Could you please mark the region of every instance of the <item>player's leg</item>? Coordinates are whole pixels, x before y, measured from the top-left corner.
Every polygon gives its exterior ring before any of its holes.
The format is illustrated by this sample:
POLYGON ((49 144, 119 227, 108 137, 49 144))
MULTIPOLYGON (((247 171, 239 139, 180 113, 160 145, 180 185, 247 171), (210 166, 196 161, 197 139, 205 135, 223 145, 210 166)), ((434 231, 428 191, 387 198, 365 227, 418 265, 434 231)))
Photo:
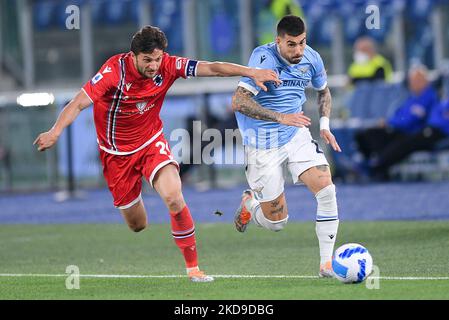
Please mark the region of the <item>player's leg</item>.
POLYGON ((146 228, 147 224, 147 213, 140 195, 135 204, 129 205, 124 206, 119 208, 124 219, 127 224, 131 230, 135 232, 139 232, 146 228))
POLYGON ((339 222, 338 215, 338 211, 335 186, 332 181, 331 174, 328 165, 318 165, 307 170, 300 175, 299 178, 309 189, 314 194, 317 201, 316 232, 318 238, 320 251, 320 276, 328 277, 332 275, 332 258, 339 222))
POLYGON ((154 178, 149 182, 159 194, 169 210, 170 214, 172 233, 175 242, 183 255, 185 260, 186 270, 188 275, 192 281, 201 282, 206 282, 213 281, 213 277, 207 276, 199 270, 198 263, 195 234, 195 228, 193 220, 188 207, 185 203, 181 188, 181 180, 176 165, 169 163, 155 172, 157 173, 151 174, 154 178))
POLYGON ((103 167, 103 173, 109 189, 114 200, 114 206, 119 209, 125 221, 130 229, 135 232, 142 231, 147 225, 147 214, 141 196, 141 189, 142 185, 141 178, 141 173, 135 169, 135 164, 139 159, 139 154, 134 154, 122 157, 110 154, 100 149, 100 157, 103 167))
POLYGON ((279 231, 283 229, 287 223, 288 219, 288 212, 284 192, 284 182, 282 165, 286 158, 286 154, 282 148, 263 150, 258 150, 251 148, 245 148, 246 158, 247 158, 246 175, 251 190, 245 190, 242 196, 242 202, 235 214, 234 220, 236 228, 239 232, 244 232, 249 222, 252 221, 259 226, 274 231, 279 231))
POLYGON ((289 154, 288 161, 288 167, 294 183, 304 183, 312 192, 315 196, 317 202, 316 223, 316 232, 319 243, 320 255, 320 276, 332 276, 333 274, 331 265, 334 246, 339 224, 335 188, 333 184, 329 166, 323 152, 316 141, 312 139, 310 132, 306 127, 298 130, 297 134, 287 146, 289 154))
POLYGON ((258 226, 273 231, 279 231, 284 228, 288 221, 288 211, 284 193, 283 193, 271 201, 260 202, 255 196, 252 190, 249 189, 244 191, 242 198, 242 202, 238 210, 236 211, 235 220, 236 229, 241 232, 244 232, 249 222, 252 221, 258 226))

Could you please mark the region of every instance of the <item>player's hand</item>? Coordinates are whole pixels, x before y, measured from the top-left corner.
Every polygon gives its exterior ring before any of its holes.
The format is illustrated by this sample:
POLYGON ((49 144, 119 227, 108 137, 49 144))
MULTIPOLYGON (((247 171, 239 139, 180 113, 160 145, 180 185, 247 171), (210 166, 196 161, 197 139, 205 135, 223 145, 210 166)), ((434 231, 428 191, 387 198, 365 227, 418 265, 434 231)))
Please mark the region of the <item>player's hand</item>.
POLYGON ((301 127, 309 126, 311 123, 311 119, 306 116, 305 116, 303 112, 298 112, 300 113, 286 114, 281 114, 281 117, 279 123, 290 126, 301 127))
POLYGON ((56 143, 58 139, 58 135, 57 135, 51 130, 47 132, 45 132, 40 134, 33 143, 33 145, 37 145, 38 149, 38 151, 45 151, 45 150, 50 148, 56 143))
POLYGON ((253 75, 252 77, 256 85, 262 89, 263 91, 267 91, 268 90, 264 83, 265 82, 273 82, 277 85, 280 85, 282 82, 279 78, 277 73, 275 71, 266 69, 254 69, 253 75))
POLYGON ((320 130, 320 134, 321 138, 325 141, 326 144, 330 144, 333 149, 337 152, 341 152, 341 149, 338 144, 333 134, 328 130, 324 129, 325 130, 320 130))

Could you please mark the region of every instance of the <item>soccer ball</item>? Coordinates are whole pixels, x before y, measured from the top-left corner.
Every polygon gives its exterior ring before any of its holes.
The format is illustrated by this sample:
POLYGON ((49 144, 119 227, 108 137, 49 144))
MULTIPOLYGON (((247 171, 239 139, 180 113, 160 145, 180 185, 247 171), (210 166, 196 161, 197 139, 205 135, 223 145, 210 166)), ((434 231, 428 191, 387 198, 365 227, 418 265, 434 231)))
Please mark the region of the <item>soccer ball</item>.
POLYGON ((362 245, 355 243, 348 243, 339 247, 335 252, 332 263, 332 267, 336 278, 344 283, 359 283, 363 281, 371 274, 373 265, 373 260, 367 249, 362 245))

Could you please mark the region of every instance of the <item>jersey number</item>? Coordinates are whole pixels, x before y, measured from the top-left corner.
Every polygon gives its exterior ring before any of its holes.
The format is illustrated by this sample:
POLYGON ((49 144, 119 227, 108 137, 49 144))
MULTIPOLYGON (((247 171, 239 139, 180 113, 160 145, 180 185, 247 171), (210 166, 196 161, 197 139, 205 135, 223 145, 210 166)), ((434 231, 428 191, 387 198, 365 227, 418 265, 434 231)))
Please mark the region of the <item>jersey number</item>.
POLYGON ((320 148, 316 140, 314 140, 310 141, 314 144, 315 144, 316 148, 316 152, 319 153, 323 153, 323 152, 320 148))
POLYGON ((167 151, 169 152, 170 150, 168 144, 168 142, 165 142, 165 143, 161 141, 158 141, 155 145, 156 147, 160 148, 159 153, 160 151, 160 154, 168 155, 167 151))

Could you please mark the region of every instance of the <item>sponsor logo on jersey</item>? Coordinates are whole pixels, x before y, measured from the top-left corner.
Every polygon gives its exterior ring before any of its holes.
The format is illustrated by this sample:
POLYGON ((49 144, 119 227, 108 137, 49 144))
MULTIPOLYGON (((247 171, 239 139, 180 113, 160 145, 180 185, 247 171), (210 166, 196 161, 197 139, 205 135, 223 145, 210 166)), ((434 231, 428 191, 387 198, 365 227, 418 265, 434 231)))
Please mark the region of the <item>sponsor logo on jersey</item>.
POLYGON ((124 108, 125 109, 119 108, 121 109, 117 111, 120 113, 126 115, 130 115, 143 114, 151 109, 155 107, 155 104, 149 104, 149 101, 143 101, 135 103, 136 109, 132 108, 132 106, 124 108))
POLYGON ((287 87, 299 87, 304 88, 308 85, 309 81, 310 80, 283 80, 282 82, 282 86, 287 87))
POLYGON ((112 72, 112 71, 111 67, 107 66, 106 67, 103 71, 103 75, 104 74, 112 72))
POLYGON ((148 101, 142 101, 137 103, 136 102, 136 106, 137 110, 133 109, 127 109, 123 110, 121 109, 118 111, 122 114, 129 115, 142 114, 148 111, 154 107, 155 107, 155 103, 148 105, 148 101))
POLYGON ((161 86, 163 82, 163 78, 161 74, 159 74, 154 77, 153 78, 154 84, 157 86, 161 86))
POLYGON ((97 73, 91 80, 91 84, 94 85, 98 82, 103 78, 103 75, 101 73, 97 73))

